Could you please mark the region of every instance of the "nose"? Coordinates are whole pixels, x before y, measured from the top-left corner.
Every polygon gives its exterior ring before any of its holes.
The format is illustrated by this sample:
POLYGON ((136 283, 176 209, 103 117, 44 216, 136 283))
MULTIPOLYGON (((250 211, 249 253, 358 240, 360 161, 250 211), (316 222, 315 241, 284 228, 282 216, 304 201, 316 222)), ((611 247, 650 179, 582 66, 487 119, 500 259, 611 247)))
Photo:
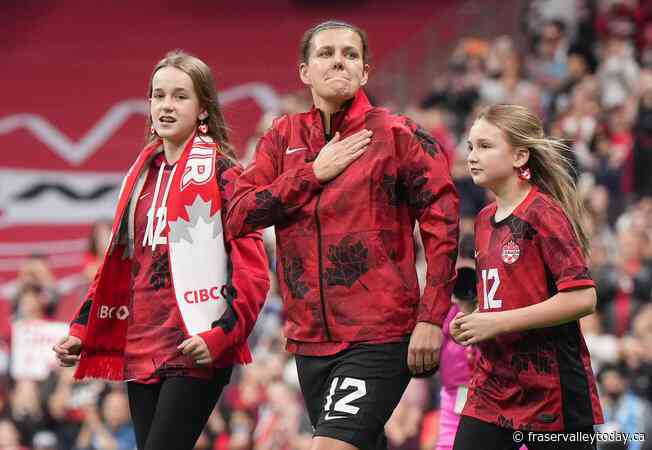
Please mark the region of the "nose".
POLYGON ((163 100, 162 105, 163 110, 167 111, 171 111, 173 109, 172 104, 172 97, 166 95, 163 100))
POLYGON ((473 148, 471 148, 468 153, 466 159, 468 164, 469 163, 473 163, 477 162, 477 159, 475 155, 473 148))
POLYGON ((333 68, 339 70, 343 69, 343 57, 341 53, 337 52, 336 52, 333 57, 333 68))

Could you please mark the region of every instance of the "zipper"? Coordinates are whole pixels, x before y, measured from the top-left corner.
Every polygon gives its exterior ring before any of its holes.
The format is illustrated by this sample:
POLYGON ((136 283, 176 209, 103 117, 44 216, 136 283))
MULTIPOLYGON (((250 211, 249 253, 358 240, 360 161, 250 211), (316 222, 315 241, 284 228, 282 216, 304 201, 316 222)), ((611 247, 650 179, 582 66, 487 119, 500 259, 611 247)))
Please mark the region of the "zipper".
POLYGON ((322 310, 323 322, 328 341, 332 340, 327 318, 324 295, 323 284, 323 276, 322 253, 321 228, 318 213, 318 209, 321 196, 321 192, 318 192, 315 210, 315 219, 317 230, 318 256, 319 287, 321 307, 322 310))
MULTIPOLYGON (((314 214, 317 231, 318 259, 319 283, 319 290, 323 323, 326 335, 328 341, 332 341, 332 339, 327 317, 324 294, 323 281, 322 245, 321 232, 321 224, 319 219, 318 210, 322 192, 321 190, 317 195, 317 197, 314 214)), ((324 146, 329 140, 324 125, 324 119, 320 110, 319 115, 322 127, 324 140, 324 146)), ((332 120, 331 122, 331 128, 332 126, 332 120)))

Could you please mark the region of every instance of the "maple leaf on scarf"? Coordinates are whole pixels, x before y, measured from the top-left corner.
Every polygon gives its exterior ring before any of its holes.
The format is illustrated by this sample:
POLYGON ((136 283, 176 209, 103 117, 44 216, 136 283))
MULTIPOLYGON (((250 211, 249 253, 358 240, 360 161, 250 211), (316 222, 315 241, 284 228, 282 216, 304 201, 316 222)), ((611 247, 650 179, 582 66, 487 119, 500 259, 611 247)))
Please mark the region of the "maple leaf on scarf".
POLYGON ((326 274, 327 282, 329 286, 341 285, 350 288, 357 280, 365 289, 369 289, 358 279, 368 271, 368 250, 361 241, 349 246, 349 238, 345 238, 337 245, 330 245, 328 251, 328 258, 335 267, 327 268, 326 274))
POLYGON ((305 271, 302 259, 296 256, 291 258, 284 258, 283 263, 284 279, 293 297, 300 299, 303 299, 309 289, 301 279, 305 271))
POLYGON ((256 208, 249 212, 245 220, 245 224, 256 226, 277 223, 284 219, 285 215, 282 202, 279 197, 274 197, 270 190, 263 190, 255 194, 255 198, 256 208))

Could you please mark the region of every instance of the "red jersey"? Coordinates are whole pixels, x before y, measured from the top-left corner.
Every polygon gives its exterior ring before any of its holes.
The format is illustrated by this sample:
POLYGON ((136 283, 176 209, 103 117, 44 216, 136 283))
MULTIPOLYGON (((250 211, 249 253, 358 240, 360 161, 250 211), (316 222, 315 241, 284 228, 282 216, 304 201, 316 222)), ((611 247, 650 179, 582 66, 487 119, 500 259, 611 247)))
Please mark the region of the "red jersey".
MULTIPOLYGON (((563 325, 521 332, 503 334, 492 340, 479 343, 479 357, 476 362, 470 385, 469 397, 463 414, 507 428, 540 431, 570 430, 602 423, 603 419, 588 351, 579 326, 579 321, 563 325)), ((521 308, 544 301, 561 291, 595 286, 591 278, 571 223, 557 202, 533 187, 526 198, 511 215, 499 222, 495 222, 496 203, 492 204, 483 209, 478 216, 475 228, 477 284, 479 311, 489 313, 521 308)))
POLYGON ((277 270, 286 315, 285 334, 291 342, 287 348, 305 354, 322 354, 340 349, 350 342, 398 341, 411 333, 417 321, 431 322, 441 326, 448 310, 454 279, 458 232, 458 198, 449 172, 447 156, 435 140, 409 120, 372 106, 361 89, 344 109, 331 116, 331 133, 338 132, 345 138, 363 129, 373 130, 371 143, 365 153, 334 179, 322 185, 315 177, 312 164, 328 141, 321 112, 314 108, 309 112, 280 117, 258 143, 255 161, 237 181, 234 197, 228 212, 227 228, 236 235, 275 225, 277 249, 277 270), (419 224, 428 265, 427 286, 421 299, 416 275, 413 233, 416 220, 419 224))
POLYGON ((125 352, 125 380, 158 381, 157 377, 161 375, 191 375, 203 378, 211 378, 213 368, 196 368, 191 357, 182 354, 176 348, 185 338, 185 328, 172 287, 167 240, 157 245, 154 250, 145 238, 148 222, 148 212, 152 205, 160 170, 162 170, 156 208, 163 204, 164 192, 170 178, 174 165, 167 164, 163 153, 159 153, 150 164, 144 185, 137 202, 134 221, 134 261, 132 265, 133 287, 133 295, 128 324, 125 352))

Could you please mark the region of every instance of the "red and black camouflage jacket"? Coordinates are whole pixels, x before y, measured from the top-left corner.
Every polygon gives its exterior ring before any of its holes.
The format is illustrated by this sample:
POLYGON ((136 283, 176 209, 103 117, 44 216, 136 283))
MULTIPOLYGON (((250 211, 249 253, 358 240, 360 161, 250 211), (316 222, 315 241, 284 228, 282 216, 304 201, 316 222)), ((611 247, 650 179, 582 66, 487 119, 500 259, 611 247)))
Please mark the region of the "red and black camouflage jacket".
POLYGON ((334 179, 322 185, 316 178, 311 165, 327 142, 320 110, 313 108, 310 112, 280 117, 259 141, 254 162, 238 179, 227 215, 227 228, 235 237, 269 226, 275 226, 277 251, 277 269, 286 317, 285 334, 290 339, 302 342, 396 341, 411 333, 418 320, 442 325, 448 309, 454 281, 458 240, 459 200, 450 175, 447 157, 439 144, 422 129, 408 119, 371 105, 361 89, 345 108, 331 117, 331 133, 340 132, 342 139, 363 129, 374 132, 368 150, 334 179), (414 222, 419 222, 427 263, 427 280, 424 294, 420 297, 415 265, 414 222))

